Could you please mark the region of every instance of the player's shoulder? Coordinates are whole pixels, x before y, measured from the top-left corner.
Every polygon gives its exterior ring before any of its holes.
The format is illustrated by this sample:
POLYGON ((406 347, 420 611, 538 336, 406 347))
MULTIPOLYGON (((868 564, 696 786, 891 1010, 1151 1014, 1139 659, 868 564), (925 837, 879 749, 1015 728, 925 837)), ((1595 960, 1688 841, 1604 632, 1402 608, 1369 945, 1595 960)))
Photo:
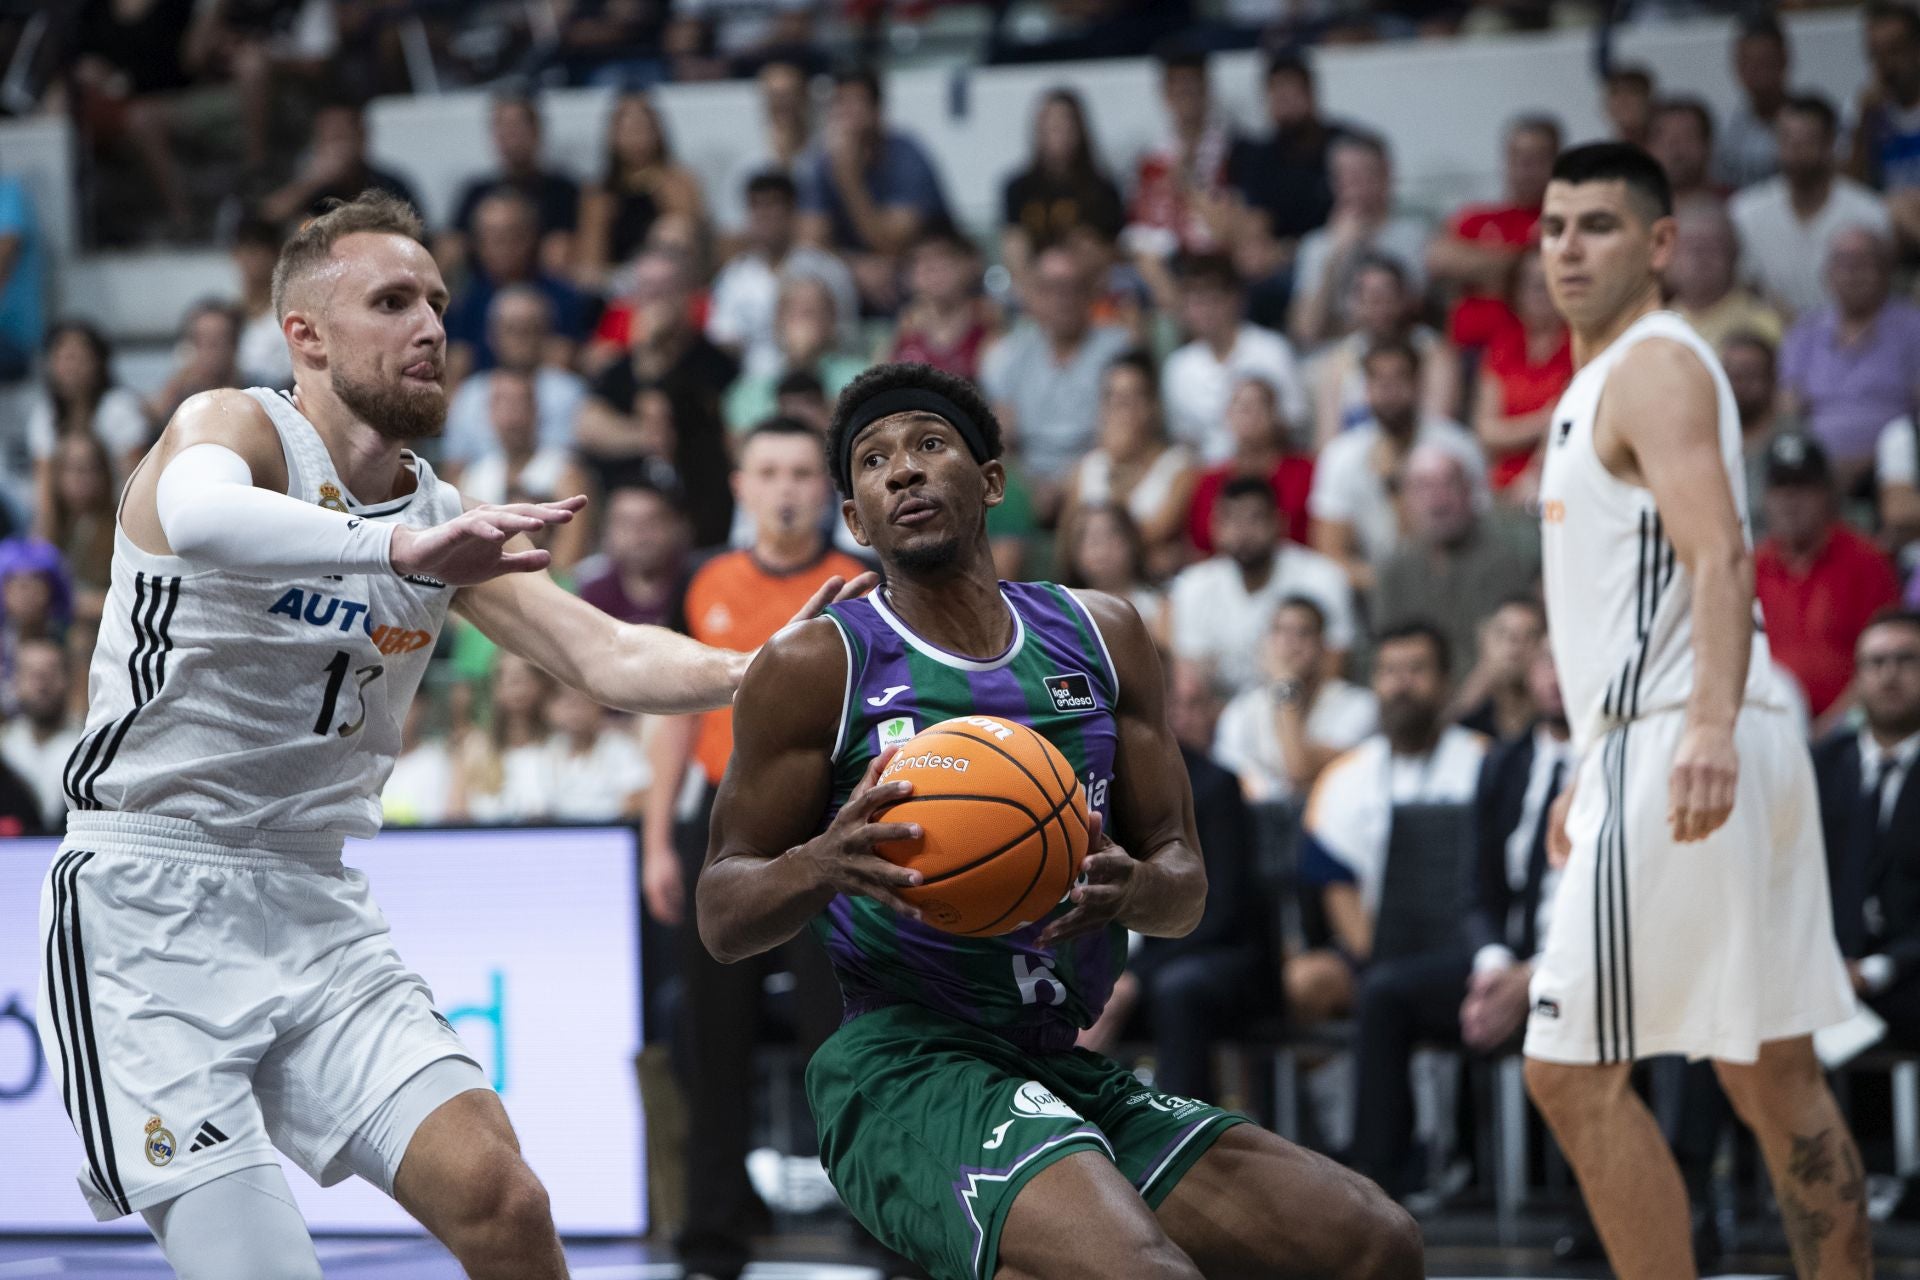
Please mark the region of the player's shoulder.
POLYGON ((1121 649, 1142 641, 1151 644, 1145 625, 1133 603, 1125 597, 1098 590, 1057 586, 1059 591, 1083 608, 1099 630, 1108 647, 1114 651, 1116 661, 1121 661, 1121 649))
POLYGON ((268 471, 283 465, 283 452, 278 432, 266 407, 247 390, 221 388, 195 393, 180 405, 161 433, 157 448, 168 455, 198 444, 217 444, 235 451, 249 463, 258 479, 268 471))
POLYGON ((779 721, 787 726, 776 735, 795 734, 805 737, 829 734, 840 718, 851 661, 842 632, 833 620, 824 616, 788 624, 765 642, 749 665, 734 702, 736 733, 751 732, 753 726, 779 721))

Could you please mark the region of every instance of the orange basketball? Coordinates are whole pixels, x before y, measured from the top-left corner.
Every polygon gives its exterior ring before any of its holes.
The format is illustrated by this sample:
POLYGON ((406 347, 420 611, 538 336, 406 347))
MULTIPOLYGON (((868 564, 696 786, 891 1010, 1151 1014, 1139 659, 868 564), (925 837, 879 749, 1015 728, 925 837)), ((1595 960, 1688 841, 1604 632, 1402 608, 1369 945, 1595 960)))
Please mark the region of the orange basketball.
POLYGON ((983 937, 1008 933, 1043 918, 1065 896, 1077 877, 1089 843, 1089 815, 1085 793, 1067 760, 1051 743, 1027 726, 981 715, 942 721, 923 730, 907 741, 879 777, 881 782, 904 780, 914 784, 910 795, 876 813, 874 821, 919 823, 923 838, 876 845, 876 852, 894 863, 921 871, 923 883, 899 890, 900 896, 920 909, 926 922, 951 933, 983 937))

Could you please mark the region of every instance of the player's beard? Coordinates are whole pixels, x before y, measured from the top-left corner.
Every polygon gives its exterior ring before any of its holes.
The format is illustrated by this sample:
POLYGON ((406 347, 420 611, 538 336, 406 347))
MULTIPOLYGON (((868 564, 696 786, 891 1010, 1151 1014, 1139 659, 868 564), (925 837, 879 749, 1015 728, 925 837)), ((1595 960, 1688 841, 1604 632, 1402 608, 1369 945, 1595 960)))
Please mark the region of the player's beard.
POLYGON ((926 573, 942 571, 953 567, 960 559, 962 544, 959 537, 955 536, 934 543, 898 549, 893 553, 892 560, 899 568, 918 573, 926 573))
POLYGON ((415 387, 404 383, 397 388, 353 380, 336 365, 331 372, 331 387, 342 403, 386 439, 404 442, 441 435, 447 417, 448 403, 444 390, 438 387, 415 387))

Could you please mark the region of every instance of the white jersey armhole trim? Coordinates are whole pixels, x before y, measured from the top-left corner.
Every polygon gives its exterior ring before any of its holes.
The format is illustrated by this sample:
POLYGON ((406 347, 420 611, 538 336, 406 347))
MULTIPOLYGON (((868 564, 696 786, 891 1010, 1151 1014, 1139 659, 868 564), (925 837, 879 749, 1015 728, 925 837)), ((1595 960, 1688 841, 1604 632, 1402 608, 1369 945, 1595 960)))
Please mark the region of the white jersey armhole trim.
POLYGON ((846 669, 843 681, 843 694, 839 720, 830 760, 837 760, 844 746, 850 718, 854 679, 854 655, 851 640, 843 624, 832 613, 826 613, 826 617, 832 622, 841 641, 846 655, 846 669))
POLYGON ((1083 616, 1099 645, 1108 670, 1112 686, 1112 695, 1117 708, 1120 692, 1120 672, 1114 661, 1100 626, 1076 590, 1072 588, 1063 588, 1064 592, 1083 616))
MULTIPOLYGON (((1649 342, 1661 341, 1677 347, 1699 364, 1713 386, 1712 371, 1694 348, 1681 337, 1657 330, 1636 336, 1615 358, 1607 370, 1594 401, 1589 439, 1589 455, 1599 476, 1623 493, 1642 495, 1649 501, 1654 501, 1652 488, 1648 485, 1627 480, 1614 473, 1600 457, 1597 445, 1597 434, 1602 414, 1607 383, 1618 371, 1632 349, 1649 342)), ((1676 313, 1659 309, 1636 321, 1629 331, 1656 319, 1685 323, 1676 313)), ((1718 446, 1719 423, 1715 421, 1716 450, 1718 446)))

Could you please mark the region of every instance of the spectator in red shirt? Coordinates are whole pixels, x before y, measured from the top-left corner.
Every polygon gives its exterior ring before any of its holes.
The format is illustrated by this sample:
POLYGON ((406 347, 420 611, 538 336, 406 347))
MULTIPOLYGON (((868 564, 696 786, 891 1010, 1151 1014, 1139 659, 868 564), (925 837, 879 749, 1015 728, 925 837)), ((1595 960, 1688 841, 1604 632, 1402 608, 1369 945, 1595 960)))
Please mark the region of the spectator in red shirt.
POLYGON ((1249 377, 1239 380, 1227 405, 1226 420, 1231 433, 1233 453, 1227 460, 1203 472, 1197 481, 1189 513, 1187 533, 1202 557, 1211 557, 1215 552, 1212 535, 1212 512, 1221 492, 1234 478, 1249 477, 1266 479, 1272 487, 1287 537, 1303 546, 1309 545, 1310 527, 1307 508, 1315 465, 1311 456, 1289 452, 1275 389, 1265 378, 1249 377))
POLYGON ((1161 90, 1171 132, 1163 143, 1141 156, 1136 171, 1134 195, 1121 245, 1134 257, 1165 261, 1180 252, 1209 252, 1219 248, 1229 210, 1227 191, 1227 161, 1232 139, 1227 120, 1215 110, 1210 92, 1206 55, 1197 52, 1169 51, 1161 57, 1161 90))
POLYGON ((1528 253, 1512 263, 1511 280, 1501 322, 1490 334, 1479 372, 1479 385, 1474 402, 1475 430, 1490 460, 1490 481, 1495 492, 1516 500, 1530 496, 1527 485, 1513 488, 1529 471, 1545 434, 1547 420, 1574 373, 1569 331, 1553 305, 1539 255, 1528 253))
POLYGON ((1770 448, 1765 499, 1769 535, 1755 553, 1756 587, 1774 657, 1796 675, 1806 693, 1817 739, 1835 727, 1851 707, 1855 646, 1874 614, 1897 601, 1900 587, 1889 560, 1873 542, 1839 521, 1832 472, 1824 450, 1809 436, 1790 434, 1777 437, 1770 448))
POLYGON ((1509 126, 1505 139, 1503 197, 1499 203, 1468 205, 1456 213, 1428 250, 1428 273, 1433 280, 1452 287, 1460 297, 1449 318, 1449 338, 1458 346, 1483 346, 1489 341, 1502 316, 1501 292, 1513 263, 1534 241, 1539 212, 1554 160, 1560 150, 1561 132, 1557 121, 1545 116, 1523 116, 1509 126))

